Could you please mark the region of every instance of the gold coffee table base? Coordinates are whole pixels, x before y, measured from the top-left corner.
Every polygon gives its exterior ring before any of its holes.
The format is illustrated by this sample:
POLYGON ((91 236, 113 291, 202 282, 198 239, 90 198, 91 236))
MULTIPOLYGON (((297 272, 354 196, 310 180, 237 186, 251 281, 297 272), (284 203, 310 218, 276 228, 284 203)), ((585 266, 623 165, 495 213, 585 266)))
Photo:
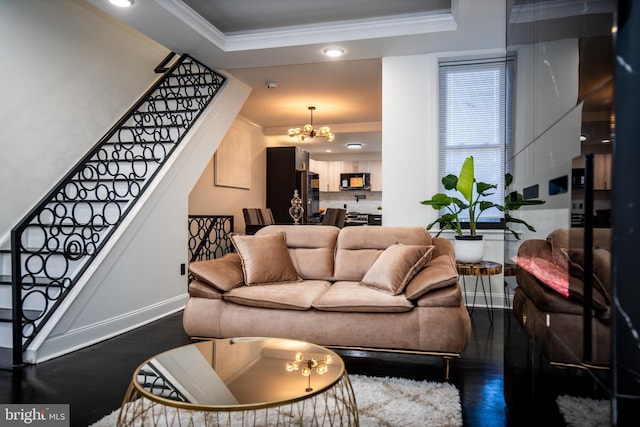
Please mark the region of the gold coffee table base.
POLYGON ((241 337, 201 342, 172 349, 148 359, 136 369, 118 415, 118 426, 344 426, 358 426, 359 422, 354 392, 342 360, 336 353, 324 347, 301 341, 259 337, 241 337))
POLYGON ((355 396, 346 371, 341 379, 331 388, 302 400, 270 407, 240 410, 229 409, 229 410, 202 408, 198 410, 177 407, 175 402, 171 402, 171 406, 142 396, 132 384, 129 388, 119 414, 117 425, 122 426, 223 426, 334 426, 359 426, 355 396))

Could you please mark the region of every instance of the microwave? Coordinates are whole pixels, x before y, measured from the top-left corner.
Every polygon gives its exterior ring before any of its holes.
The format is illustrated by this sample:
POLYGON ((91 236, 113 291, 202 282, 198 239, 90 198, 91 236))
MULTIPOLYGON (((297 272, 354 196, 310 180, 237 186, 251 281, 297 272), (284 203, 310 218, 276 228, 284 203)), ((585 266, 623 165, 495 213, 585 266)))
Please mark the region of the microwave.
POLYGON ((370 173, 340 173, 340 190, 344 191, 353 190, 370 190, 370 173))

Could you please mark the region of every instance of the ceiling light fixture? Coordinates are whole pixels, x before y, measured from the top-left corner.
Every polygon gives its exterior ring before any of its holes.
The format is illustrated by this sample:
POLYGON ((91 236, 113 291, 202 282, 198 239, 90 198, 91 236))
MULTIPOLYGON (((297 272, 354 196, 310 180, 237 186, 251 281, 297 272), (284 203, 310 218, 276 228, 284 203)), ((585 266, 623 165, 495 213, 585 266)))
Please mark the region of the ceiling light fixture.
POLYGON ((313 358, 309 359, 305 359, 304 355, 300 352, 297 352, 293 361, 286 363, 285 368, 287 372, 299 371, 302 366, 301 373, 303 376, 308 377, 308 387, 304 390, 308 392, 314 391, 311 387, 311 378, 312 368, 314 368, 318 375, 322 375, 328 372, 330 366, 333 362, 332 357, 328 354, 324 356, 322 361, 319 361, 313 358))
POLYGON ((120 7, 129 7, 133 5, 134 1, 135 0, 109 0, 109 2, 113 5, 120 7))
POLYGON ((324 54, 330 57, 339 57, 343 55, 345 50, 339 47, 328 47, 323 50, 324 54))
POLYGON ((315 109, 314 105, 307 108, 310 110, 311 118, 310 123, 305 125, 302 129, 300 128, 292 128, 288 130, 288 135, 291 137, 295 137, 300 142, 309 142, 315 138, 316 136, 325 137, 329 143, 335 140, 335 136, 330 130, 329 126, 321 126, 318 130, 314 129, 313 124, 313 112, 315 109))
POLYGON ((353 150, 358 150, 362 148, 362 144, 360 143, 350 143, 346 145, 348 149, 353 150))

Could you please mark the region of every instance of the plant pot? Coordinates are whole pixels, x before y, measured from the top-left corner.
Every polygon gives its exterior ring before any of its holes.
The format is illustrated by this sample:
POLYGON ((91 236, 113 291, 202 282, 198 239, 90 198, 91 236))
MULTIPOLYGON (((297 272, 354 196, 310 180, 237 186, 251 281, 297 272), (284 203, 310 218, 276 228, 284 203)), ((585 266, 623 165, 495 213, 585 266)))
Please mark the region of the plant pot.
POLYGON ((483 236, 455 236, 454 248, 456 261, 460 263, 476 263, 482 261, 484 253, 484 245, 483 236))

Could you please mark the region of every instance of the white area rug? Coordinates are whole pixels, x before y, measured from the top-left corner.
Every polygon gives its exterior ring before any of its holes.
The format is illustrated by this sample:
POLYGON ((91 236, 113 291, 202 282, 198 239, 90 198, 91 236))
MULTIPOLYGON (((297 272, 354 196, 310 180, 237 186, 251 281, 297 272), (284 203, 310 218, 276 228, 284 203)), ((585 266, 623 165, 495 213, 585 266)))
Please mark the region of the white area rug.
MULTIPOLYGON (((356 375, 349 375, 355 393, 359 416, 360 426, 365 427, 400 427, 463 426, 459 390, 452 384, 394 378, 381 378, 356 375)), ((118 409, 91 426, 92 427, 108 427, 115 426, 118 414, 118 409)))
POLYGON ((556 402, 563 417, 567 425, 571 427, 603 427, 610 426, 610 402, 607 400, 596 400, 588 398, 573 397, 566 395, 557 396, 556 402))
POLYGON ((418 427, 435 426, 462 426, 462 414, 459 391, 453 384, 394 378, 380 378, 354 375, 350 376, 356 399, 358 409, 360 425, 364 427, 374 426, 403 427, 414 426, 418 427))

